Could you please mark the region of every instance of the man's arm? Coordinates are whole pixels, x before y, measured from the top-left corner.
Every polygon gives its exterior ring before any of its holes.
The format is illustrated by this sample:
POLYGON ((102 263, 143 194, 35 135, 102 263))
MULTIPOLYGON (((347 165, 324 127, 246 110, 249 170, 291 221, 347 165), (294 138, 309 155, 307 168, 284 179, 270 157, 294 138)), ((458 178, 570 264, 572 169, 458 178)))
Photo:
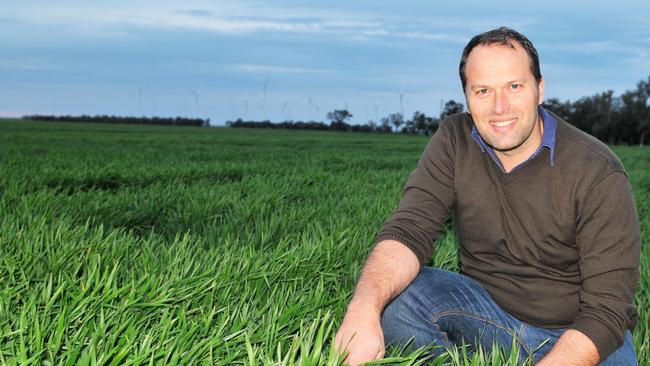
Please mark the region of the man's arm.
POLYGON ((384 225, 375 239, 375 246, 370 253, 357 284, 354 294, 340 328, 335 338, 335 347, 340 351, 349 351, 346 361, 353 365, 363 362, 383 357, 384 343, 380 320, 381 313, 390 300, 403 291, 417 275, 420 269, 430 258, 433 252, 434 243, 440 231, 444 229, 444 218, 450 215, 455 198, 454 183, 454 137, 448 123, 443 122, 427 145, 415 169, 411 174, 405 188, 398 208, 384 225))
POLYGON ((568 365, 569 366, 596 366, 600 361, 600 357, 597 349, 595 345, 587 336, 580 332, 572 329, 570 329, 563 333, 551 350, 536 366, 568 365))
POLYGON ((635 289, 639 279, 640 239, 640 228, 632 193, 626 174, 621 170, 615 170, 589 187, 587 195, 580 201, 576 229, 576 245, 578 250, 581 281, 579 295, 581 309, 570 328, 588 337, 596 347, 600 358, 604 360, 624 343, 626 329, 634 329, 637 318, 634 302, 635 289))
POLYGON ((581 210, 577 228, 577 241, 580 258, 579 264, 582 278, 580 294, 581 307, 580 314, 574 323, 558 340, 552 349, 538 364, 543 366, 554 365, 596 365, 623 344, 625 330, 636 321, 633 300, 638 274, 640 243, 638 220, 632 196, 625 173, 621 170, 610 174, 592 187, 587 197, 581 205, 581 210))
POLYGON ((348 351, 348 355, 345 362, 353 365, 384 357, 384 340, 380 320, 381 313, 388 302, 404 290, 417 275, 420 269, 420 263, 413 251, 396 240, 385 240, 378 243, 371 252, 362 271, 341 326, 335 337, 335 348, 341 352, 348 351))

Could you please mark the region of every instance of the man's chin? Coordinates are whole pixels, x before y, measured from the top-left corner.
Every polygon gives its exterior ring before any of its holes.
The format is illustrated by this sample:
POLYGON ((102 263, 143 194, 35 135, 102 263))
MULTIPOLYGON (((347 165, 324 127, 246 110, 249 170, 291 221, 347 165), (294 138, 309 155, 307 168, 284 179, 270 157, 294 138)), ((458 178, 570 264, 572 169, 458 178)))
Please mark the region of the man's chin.
POLYGON ((493 144, 495 145, 489 144, 492 148, 494 151, 504 153, 513 152, 511 151, 515 150, 520 147, 523 143, 523 142, 519 143, 507 143, 493 144))

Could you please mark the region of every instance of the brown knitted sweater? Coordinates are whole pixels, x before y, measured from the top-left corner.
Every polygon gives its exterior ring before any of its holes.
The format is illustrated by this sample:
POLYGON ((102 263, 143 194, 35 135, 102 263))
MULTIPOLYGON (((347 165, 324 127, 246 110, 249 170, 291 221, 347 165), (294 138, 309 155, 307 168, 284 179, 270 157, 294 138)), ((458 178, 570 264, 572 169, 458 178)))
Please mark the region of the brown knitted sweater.
POLYGON ((453 216, 461 251, 461 272, 480 282, 504 309, 521 320, 540 327, 576 329, 592 339, 603 360, 623 343, 625 330, 634 328, 638 318, 633 301, 639 274, 640 228, 628 179, 621 163, 607 146, 555 116, 557 125, 554 165, 550 164, 549 149, 544 149, 534 158, 509 174, 504 173, 471 137, 472 119, 466 112, 446 118, 428 144, 416 168, 410 175, 398 208, 379 233, 375 243, 387 239, 397 240, 411 249, 423 265, 431 259, 436 239, 443 228, 445 217, 453 216))

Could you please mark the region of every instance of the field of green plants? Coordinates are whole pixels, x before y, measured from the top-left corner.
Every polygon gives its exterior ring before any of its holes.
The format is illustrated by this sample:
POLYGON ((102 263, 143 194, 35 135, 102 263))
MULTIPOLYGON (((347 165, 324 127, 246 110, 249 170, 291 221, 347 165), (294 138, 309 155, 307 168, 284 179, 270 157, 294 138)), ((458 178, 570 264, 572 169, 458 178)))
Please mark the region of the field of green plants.
MULTIPOLYGON (((402 187, 427 141, 427 137, 321 132, 76 124, 0 121, 0 365, 338 365, 342 362, 329 345, 340 322, 357 277, 377 230, 397 205, 402 187)), ((641 280, 636 299, 641 317, 633 339, 642 365, 650 365, 650 251, 650 148, 616 147, 630 175, 641 220, 643 240, 641 280)), ((512 354, 454 354, 437 364, 468 365, 508 364, 512 354)), ((436 266, 453 269, 458 267, 453 234, 446 233, 433 261, 436 266)), ((418 365, 417 355, 394 351, 384 364, 418 365)))

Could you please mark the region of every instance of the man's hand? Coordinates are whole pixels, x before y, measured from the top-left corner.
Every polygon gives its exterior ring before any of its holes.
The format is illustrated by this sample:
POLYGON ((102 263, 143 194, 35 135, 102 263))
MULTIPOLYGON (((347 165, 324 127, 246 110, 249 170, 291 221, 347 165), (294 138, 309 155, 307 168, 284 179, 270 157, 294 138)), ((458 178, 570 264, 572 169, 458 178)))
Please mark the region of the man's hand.
POLYGON ((382 358, 384 354, 384 340, 383 333, 380 322, 379 314, 365 313, 359 313, 349 309, 337 334, 334 341, 336 350, 341 353, 348 352, 345 362, 353 366, 366 362, 382 358))
POLYGON ((335 338, 334 347, 339 352, 349 352, 345 362, 355 366, 360 363, 382 358, 384 354, 384 340, 380 318, 382 310, 391 299, 402 291, 417 275, 420 269, 420 264, 415 254, 408 248, 399 242, 392 240, 384 240, 377 244, 370 253, 355 289, 354 294, 340 328, 335 338))
POLYGON ((539 366, 565 365, 580 366, 592 366, 597 365, 600 361, 600 357, 597 349, 593 342, 584 334, 576 330, 569 329, 563 333, 549 353, 536 365, 539 366))

